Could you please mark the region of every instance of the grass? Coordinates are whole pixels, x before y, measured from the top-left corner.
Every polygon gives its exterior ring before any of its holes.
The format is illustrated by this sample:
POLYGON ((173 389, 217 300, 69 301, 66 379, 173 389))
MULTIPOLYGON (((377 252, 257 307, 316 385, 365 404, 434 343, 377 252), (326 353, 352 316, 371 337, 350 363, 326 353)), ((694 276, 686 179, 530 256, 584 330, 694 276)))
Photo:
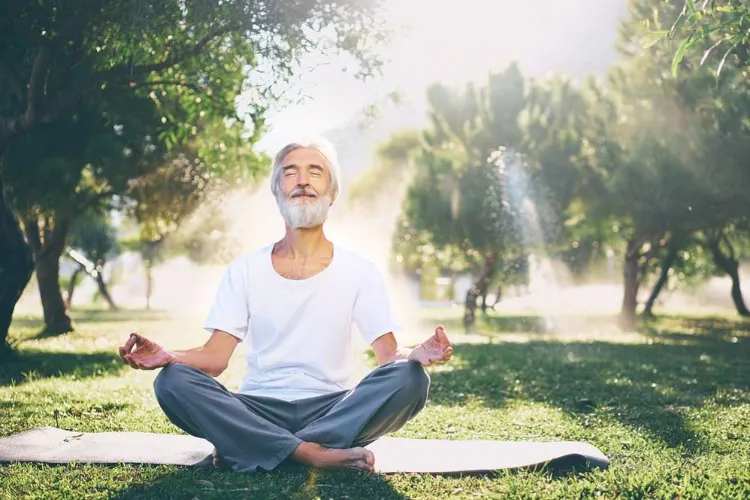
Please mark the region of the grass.
MULTIPOLYGON (((611 318, 560 318, 553 327, 536 317, 495 315, 482 320, 473 336, 458 336, 454 361, 431 371, 431 399, 423 413, 396 434, 403 437, 518 440, 580 440, 592 443, 610 457, 613 465, 606 471, 561 474, 543 470, 460 477, 405 475, 366 477, 347 472, 324 472, 301 469, 250 475, 173 467, 13 464, 0 464, 0 498, 368 498, 590 498, 742 498, 750 492, 750 324, 729 318, 666 317, 640 326, 639 332, 622 333, 608 326, 611 318)), ((199 321, 188 318, 174 319, 165 314, 125 311, 113 313, 91 310, 77 312, 79 330, 63 337, 39 338, 40 319, 19 317, 12 328, 12 338, 19 344, 20 356, 0 367, 0 437, 46 424, 76 431, 140 430, 154 432, 177 432, 155 403, 150 385, 157 372, 134 371, 119 364, 115 349, 130 331, 139 331, 173 348, 190 347, 204 338, 199 321)), ((241 351, 219 380, 235 389, 243 370, 241 351)), ((459 320, 451 311, 437 310, 426 320, 458 328, 459 320)), ((365 367, 372 366, 372 357, 362 357, 365 367)))

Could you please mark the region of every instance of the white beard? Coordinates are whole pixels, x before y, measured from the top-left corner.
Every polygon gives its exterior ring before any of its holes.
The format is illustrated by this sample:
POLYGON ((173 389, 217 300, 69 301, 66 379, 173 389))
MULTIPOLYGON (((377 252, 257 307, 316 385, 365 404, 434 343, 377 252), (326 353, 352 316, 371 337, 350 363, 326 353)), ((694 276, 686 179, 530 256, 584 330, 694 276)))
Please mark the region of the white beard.
POLYGON ((328 194, 312 199, 307 198, 291 199, 280 194, 277 198, 277 203, 283 219, 292 229, 309 228, 317 227, 321 225, 326 221, 331 204, 331 196, 328 194))

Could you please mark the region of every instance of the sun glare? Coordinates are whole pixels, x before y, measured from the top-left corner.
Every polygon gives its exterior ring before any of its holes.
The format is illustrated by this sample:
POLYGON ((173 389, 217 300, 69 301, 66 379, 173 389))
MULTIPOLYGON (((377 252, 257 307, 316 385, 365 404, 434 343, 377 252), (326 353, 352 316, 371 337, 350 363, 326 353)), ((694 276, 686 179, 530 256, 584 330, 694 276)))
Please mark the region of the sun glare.
MULTIPOLYGON (((521 2, 506 0, 465 0, 459 3, 424 0, 387 0, 386 7, 390 26, 399 33, 379 53, 386 62, 381 76, 363 83, 341 71, 347 60, 334 56, 324 57, 317 55, 304 60, 303 67, 307 68, 293 83, 287 94, 300 101, 293 104, 284 103, 269 113, 270 133, 265 136, 259 145, 262 150, 271 151, 281 146, 288 138, 301 134, 321 134, 347 122, 362 109, 375 102, 382 102, 391 92, 397 92, 409 100, 423 100, 426 87, 435 82, 456 86, 471 80, 483 80, 489 71, 499 71, 515 60, 533 72, 560 70, 586 41, 585 26, 599 15, 594 10, 598 2, 613 3, 621 0, 528 0, 521 2)), ((603 22, 615 24, 613 20, 598 19, 603 22)), ((612 45, 607 41, 598 40, 605 46, 612 45)), ((607 15, 614 15, 610 7, 607 15)))

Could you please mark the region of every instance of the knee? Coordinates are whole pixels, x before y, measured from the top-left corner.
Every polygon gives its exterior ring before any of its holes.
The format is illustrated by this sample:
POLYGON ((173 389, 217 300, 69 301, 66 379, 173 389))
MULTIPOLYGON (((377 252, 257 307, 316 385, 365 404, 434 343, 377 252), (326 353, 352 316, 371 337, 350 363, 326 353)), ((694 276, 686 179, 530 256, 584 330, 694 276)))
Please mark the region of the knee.
POLYGON ((426 399, 430 384, 430 378, 427 372, 419 362, 409 360, 394 363, 394 368, 398 373, 397 380, 402 391, 412 399, 426 399))
POLYGON ((157 376, 154 381, 154 391, 157 399, 163 399, 168 396, 185 392, 189 386, 189 380, 193 374, 191 368, 185 365, 179 364, 174 364, 163 367, 157 376))

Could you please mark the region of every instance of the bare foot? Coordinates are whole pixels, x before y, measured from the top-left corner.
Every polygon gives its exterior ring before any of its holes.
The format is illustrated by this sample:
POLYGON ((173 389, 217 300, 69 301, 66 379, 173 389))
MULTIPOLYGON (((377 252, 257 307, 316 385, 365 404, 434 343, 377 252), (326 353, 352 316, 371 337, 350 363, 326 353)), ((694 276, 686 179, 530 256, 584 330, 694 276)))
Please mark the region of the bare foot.
POLYGON ((332 468, 352 468, 365 470, 370 473, 374 472, 375 457, 372 451, 360 447, 345 449, 337 449, 327 448, 317 444, 304 442, 296 448, 291 457, 294 460, 314 467, 323 469, 332 468))

